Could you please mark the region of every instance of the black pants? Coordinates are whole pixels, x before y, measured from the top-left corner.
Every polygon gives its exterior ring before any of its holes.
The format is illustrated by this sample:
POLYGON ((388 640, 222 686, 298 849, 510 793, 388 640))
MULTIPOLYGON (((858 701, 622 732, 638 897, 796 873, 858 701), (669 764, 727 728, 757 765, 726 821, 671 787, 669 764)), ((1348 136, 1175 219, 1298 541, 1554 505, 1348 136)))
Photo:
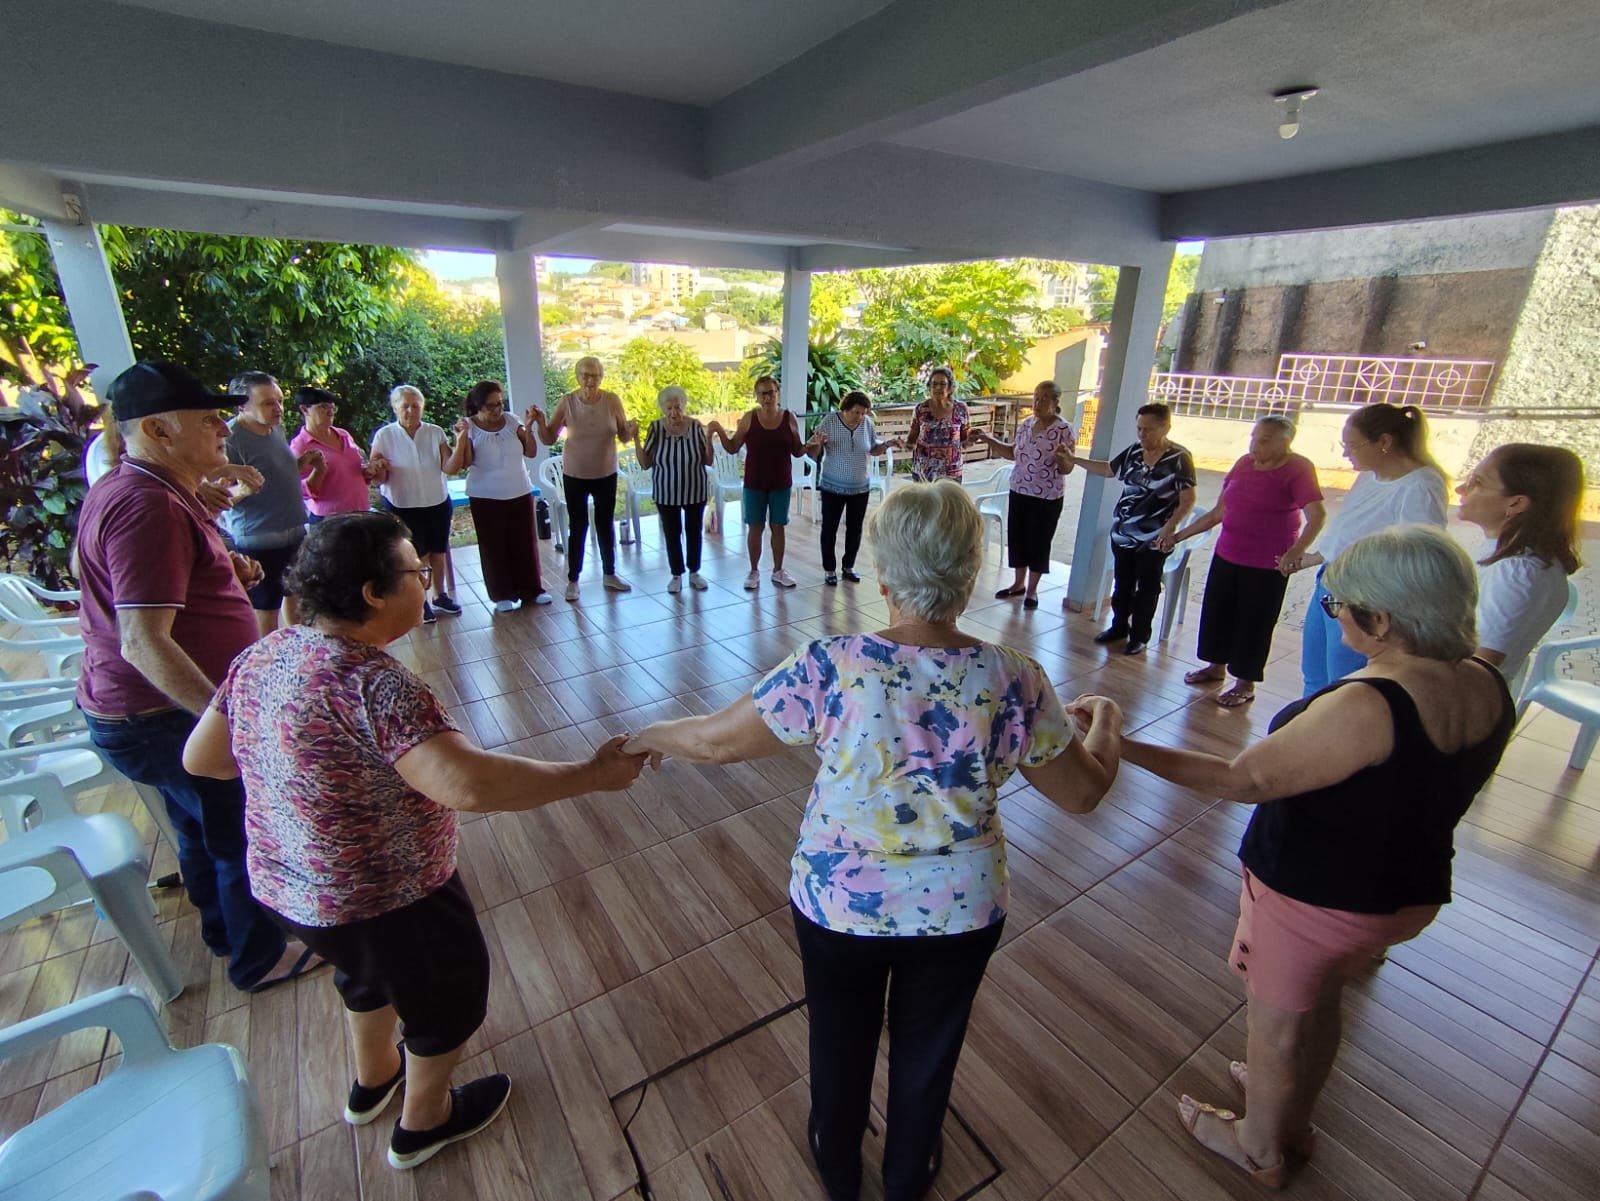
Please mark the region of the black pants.
POLYGON ((1198 654, 1205 662, 1226 664, 1228 671, 1237 679, 1258 682, 1264 678, 1264 669, 1270 653, 1274 628, 1280 614, 1288 579, 1275 569, 1240 566, 1214 554, 1205 587, 1198 633, 1198 654))
POLYGON ((845 540, 842 564, 845 570, 853 569, 862 539, 864 520, 871 494, 869 490, 856 494, 841 494, 821 488, 822 508, 821 556, 825 572, 832 574, 836 569, 835 546, 841 515, 845 521, 845 540))
POLYGON ((615 574, 615 514, 618 476, 614 473, 600 479, 579 479, 563 474, 563 488, 569 526, 566 550, 569 580, 575 581, 580 577, 589 526, 587 498, 594 497, 596 532, 604 573, 608 575, 615 574))
POLYGON ((1147 643, 1151 639, 1153 619, 1159 600, 1167 554, 1153 549, 1130 549, 1113 545, 1114 585, 1112 600, 1113 624, 1114 628, 1127 630, 1130 641, 1147 643))
POLYGON ((810 1029, 811 1128, 819 1169, 830 1197, 856 1198, 861 1184, 861 1145, 867 1123, 877 1050, 884 1023, 886 993, 890 1047, 887 1122, 883 1165, 884 1201, 921 1201, 930 1185, 926 1169, 939 1135, 972 1006, 988 962, 1001 937, 1004 921, 974 932, 932 937, 869 937, 832 932, 818 926, 792 907, 803 967, 810 1029))
POLYGON ((705 503, 687 505, 657 505, 672 576, 681 576, 686 569, 697 574, 701 565, 702 538, 705 503))
POLYGON ((1026 495, 1013 490, 1009 494, 1007 533, 1009 564, 1013 569, 1023 568, 1043 574, 1048 572, 1051 548, 1063 507, 1063 497, 1048 499, 1026 495))

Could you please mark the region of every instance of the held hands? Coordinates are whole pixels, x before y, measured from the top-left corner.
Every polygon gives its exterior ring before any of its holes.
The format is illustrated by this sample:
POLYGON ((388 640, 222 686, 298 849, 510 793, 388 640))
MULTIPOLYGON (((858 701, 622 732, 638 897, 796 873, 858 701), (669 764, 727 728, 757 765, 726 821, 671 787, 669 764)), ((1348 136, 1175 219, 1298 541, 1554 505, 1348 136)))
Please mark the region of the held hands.
POLYGON ((1276 558, 1275 566, 1279 573, 1286 577, 1291 576, 1307 565, 1305 561, 1305 552, 1292 549, 1276 558))
POLYGON ((238 498, 260 490, 265 484, 264 476, 256 469, 246 465, 228 464, 216 472, 212 478, 234 486, 234 497, 238 498), (242 484, 244 491, 238 490, 242 484))
POLYGON ((1057 449, 1054 458, 1057 467, 1062 474, 1070 474, 1076 467, 1076 460, 1073 452, 1064 446, 1057 449))
POLYGON ((233 498, 229 486, 221 482, 202 480, 195 489, 195 495, 205 509, 213 516, 233 507, 233 498))
POLYGON ((818 430, 805 445, 808 450, 819 450, 824 448, 828 445, 829 439, 826 433, 818 430))
POLYGON ((1081 734, 1086 735, 1097 730, 1115 732, 1120 731, 1124 715, 1119 705, 1108 697, 1096 694, 1081 694, 1065 706, 1066 712, 1073 718, 1081 734))
POLYGON ((1171 552, 1175 547, 1177 539, 1174 528, 1169 524, 1161 529, 1154 541, 1153 545, 1156 550, 1164 553, 1171 552))
POLYGON ((369 459, 363 474, 369 483, 382 483, 387 482, 389 471, 389 464, 386 458, 380 454, 375 454, 369 459))
POLYGON ((237 552, 230 552, 230 557, 236 576, 243 587, 248 589, 261 582, 264 577, 264 572, 260 564, 255 560, 237 552))
POLYGON ((458 438, 469 435, 471 427, 469 420, 463 416, 454 424, 453 431, 458 438))
POLYGON ((630 742, 630 734, 621 734, 610 739, 597 750, 590 762, 596 781, 596 791, 610 791, 626 789, 638 777, 645 764, 646 756, 642 753, 631 751, 624 745, 630 742))
POLYGON ((323 467, 326 463, 321 450, 314 448, 308 448, 296 460, 298 470, 304 475, 323 467))

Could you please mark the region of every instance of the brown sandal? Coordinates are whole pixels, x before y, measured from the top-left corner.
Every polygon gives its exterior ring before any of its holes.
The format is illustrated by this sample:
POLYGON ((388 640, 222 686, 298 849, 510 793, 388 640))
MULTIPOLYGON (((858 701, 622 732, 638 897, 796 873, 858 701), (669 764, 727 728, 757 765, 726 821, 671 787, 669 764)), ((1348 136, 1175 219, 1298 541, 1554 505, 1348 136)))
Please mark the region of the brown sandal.
POLYGON ((1242 707, 1255 699, 1255 693, 1253 689, 1245 691, 1236 686, 1219 694, 1213 698, 1216 704, 1221 707, 1227 709, 1242 707))
POLYGON ((1178 1107, 1179 1120, 1186 1130, 1201 1146, 1243 1170, 1257 1183, 1268 1189, 1282 1189, 1287 1184, 1287 1159, 1281 1156, 1276 1164, 1260 1165, 1248 1155, 1238 1143, 1234 1123, 1239 1119, 1233 1111, 1196 1100, 1186 1094, 1181 1097, 1178 1107), (1203 1115, 1208 1115, 1225 1124, 1239 1157, 1234 1159, 1207 1146, 1196 1133, 1196 1126, 1203 1115))
POLYGON ((1226 672, 1215 674, 1213 669, 1208 667, 1192 670, 1184 675, 1183 682, 1187 685, 1198 685, 1208 683, 1219 683, 1226 679, 1226 672))

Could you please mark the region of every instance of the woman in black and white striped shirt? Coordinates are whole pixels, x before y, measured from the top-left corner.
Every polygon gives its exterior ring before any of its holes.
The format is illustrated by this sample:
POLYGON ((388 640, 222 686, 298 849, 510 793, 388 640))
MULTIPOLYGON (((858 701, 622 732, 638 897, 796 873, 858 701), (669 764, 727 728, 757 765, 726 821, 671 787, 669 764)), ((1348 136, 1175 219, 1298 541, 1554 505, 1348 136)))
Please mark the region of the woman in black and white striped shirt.
POLYGON ((660 391, 657 402, 663 416, 652 423, 641 444, 636 434, 636 456, 641 467, 652 469, 652 497, 657 507, 672 575, 667 591, 680 594, 686 566, 691 588, 701 592, 709 586, 699 573, 703 522, 708 490, 705 468, 712 464, 712 445, 702 424, 686 415, 687 395, 682 387, 670 386, 660 391))

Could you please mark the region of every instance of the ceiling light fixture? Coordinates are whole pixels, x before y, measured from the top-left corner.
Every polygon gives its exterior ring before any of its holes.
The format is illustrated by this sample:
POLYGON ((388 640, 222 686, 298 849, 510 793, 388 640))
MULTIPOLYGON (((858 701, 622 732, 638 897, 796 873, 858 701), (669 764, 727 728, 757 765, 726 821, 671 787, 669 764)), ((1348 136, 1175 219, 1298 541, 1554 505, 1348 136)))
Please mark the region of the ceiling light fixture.
POLYGON ((1279 136, 1286 140, 1295 137, 1300 128, 1300 111, 1303 103, 1319 93, 1319 87, 1309 85, 1278 90, 1273 95, 1274 102, 1283 106, 1278 127, 1279 136))

